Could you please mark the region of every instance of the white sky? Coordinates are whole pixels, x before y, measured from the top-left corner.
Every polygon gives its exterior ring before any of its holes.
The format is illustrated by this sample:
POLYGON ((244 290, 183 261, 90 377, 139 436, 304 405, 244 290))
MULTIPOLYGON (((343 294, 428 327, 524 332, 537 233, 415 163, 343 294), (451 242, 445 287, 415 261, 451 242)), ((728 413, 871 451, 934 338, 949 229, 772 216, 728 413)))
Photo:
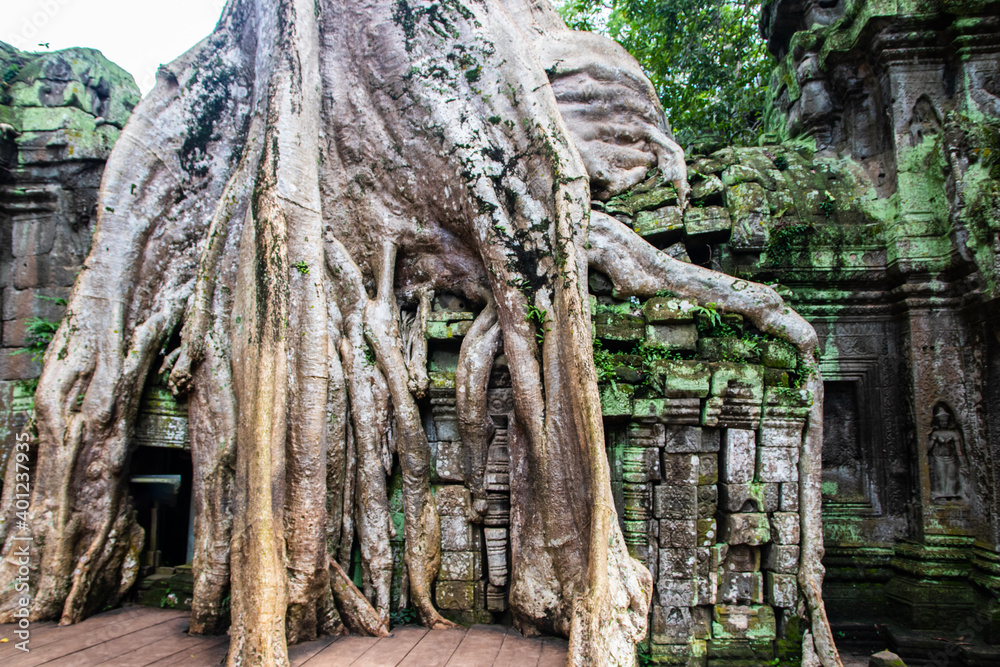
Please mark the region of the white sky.
POLYGON ((109 59, 131 73, 144 94, 153 87, 157 66, 173 60, 209 34, 216 23, 226 0, 1 0, 0 40, 26 51, 44 51, 46 42, 52 51, 77 46, 98 49, 109 59))

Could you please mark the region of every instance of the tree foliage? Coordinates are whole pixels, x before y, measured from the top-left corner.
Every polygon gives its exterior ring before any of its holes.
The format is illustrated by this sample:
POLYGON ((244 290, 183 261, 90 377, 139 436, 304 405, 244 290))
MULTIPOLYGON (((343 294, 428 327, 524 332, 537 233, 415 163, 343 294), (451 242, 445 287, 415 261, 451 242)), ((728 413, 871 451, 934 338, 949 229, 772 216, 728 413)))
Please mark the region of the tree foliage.
POLYGON ((560 10, 570 27, 604 33, 621 43, 639 62, 655 86, 681 146, 711 137, 726 145, 754 143, 759 133, 767 78, 773 64, 756 27, 760 4, 757 0, 567 0, 560 10))

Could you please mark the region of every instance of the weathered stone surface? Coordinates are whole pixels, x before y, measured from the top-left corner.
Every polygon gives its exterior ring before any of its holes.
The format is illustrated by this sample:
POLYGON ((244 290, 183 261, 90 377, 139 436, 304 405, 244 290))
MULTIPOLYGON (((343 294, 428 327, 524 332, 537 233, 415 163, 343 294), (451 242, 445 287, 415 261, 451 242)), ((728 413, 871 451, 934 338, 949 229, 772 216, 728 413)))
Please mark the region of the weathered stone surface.
POLYGON ((694 548, 696 544, 697 532, 696 519, 663 519, 659 521, 659 547, 664 548, 694 548))
POLYGON ((692 184, 690 194, 692 201, 697 201, 710 200, 721 196, 724 190, 724 185, 721 179, 713 174, 709 174, 703 179, 692 184))
POLYGON ((784 369, 795 369, 798 361, 798 357, 794 348, 786 343, 770 340, 760 342, 761 358, 764 367, 784 369))
POLYGON ((443 551, 441 558, 441 564, 438 576, 438 581, 460 581, 473 582, 478 581, 481 575, 481 555, 477 552, 455 551, 443 551))
POLYGON ((458 551, 463 552, 480 550, 481 541, 478 527, 469 523, 466 517, 456 516, 442 516, 440 520, 441 530, 441 547, 443 551, 458 551))
POLYGON ((663 607, 692 607, 696 601, 696 588, 694 580, 669 580, 661 578, 656 584, 654 602, 663 607))
POLYGON ((885 650, 877 653, 871 656, 868 663, 869 667, 907 667, 905 662, 895 653, 885 650))
POLYGON ((684 579, 691 579, 695 577, 697 561, 695 548, 660 548, 659 553, 659 572, 660 578, 665 580, 684 579))
POLYGON ((774 541, 778 544, 789 545, 799 544, 800 539, 800 519, 799 514, 795 513, 781 512, 775 512, 771 518, 771 528, 774 541))
POLYGON ((454 610, 459 611, 476 609, 479 596, 478 592, 483 584, 463 581, 441 581, 436 584, 435 600, 437 607, 443 610, 454 610))
POLYGON ((726 191, 726 201, 733 223, 731 241, 731 248, 742 250, 763 250, 767 244, 769 234, 764 223, 769 219, 770 209, 764 188, 756 183, 738 183, 726 191))
POLYGON ((629 417, 633 414, 634 404, 634 386, 626 383, 604 384, 599 387, 602 413, 604 418, 620 418, 629 417))
POLYGON ((718 483, 719 476, 718 467, 718 456, 713 454, 699 454, 698 485, 714 485, 718 483))
POLYGON ((773 610, 767 606, 725 605, 720 604, 715 606, 713 614, 713 636, 724 639, 728 638, 739 639, 747 638, 760 639, 774 639, 776 631, 775 617, 773 610))
POLYGON ((725 483, 738 484, 750 483, 754 477, 756 450, 756 432, 751 430, 727 429, 722 434, 722 454, 720 464, 720 480, 725 483))
POLYGON ((698 335, 696 327, 693 323, 669 323, 667 324, 651 324, 646 326, 646 345, 670 351, 695 350, 698 344, 698 335))
POLYGON ((691 611, 689 607, 677 607, 654 605, 653 610, 653 619, 651 636, 654 643, 661 644, 684 644, 689 641, 692 629, 692 622, 691 611))
MULTIPOLYGON (((667 425, 664 429, 664 454, 679 454, 696 453, 702 451, 704 438, 702 431, 699 427, 667 425)), ((678 457, 677 461, 694 461, 690 456, 684 459, 678 457)))
POLYGON ((799 450, 793 447, 759 447, 757 451, 757 479, 761 482, 791 483, 798 479, 798 472, 799 450))
POLYGON ((710 387, 711 373, 710 367, 706 363, 694 360, 657 359, 650 364, 650 375, 655 386, 662 387, 663 394, 668 397, 704 397, 708 395, 710 387))
POLYGON ((781 574, 793 574, 797 571, 799 563, 800 549, 798 545, 792 545, 770 544, 764 548, 762 563, 763 569, 775 572, 781 574))
POLYGON ((680 323, 693 322, 693 316, 692 311, 695 304, 675 298, 661 297, 654 297, 646 301, 642 306, 643 315, 647 323, 651 324, 671 322, 680 323))
POLYGON ((674 454, 664 451, 663 455, 661 473, 664 484, 670 484, 680 486, 690 486, 692 491, 698 482, 699 455, 695 454, 674 454))
POLYGON ((796 576, 792 574, 779 574, 771 572, 766 572, 766 579, 767 601, 771 606, 789 609, 796 607, 798 600, 798 585, 796 576))
POLYGON ((766 514, 760 513, 732 513, 734 514, 723 514, 721 526, 721 539, 731 545, 742 544, 755 546, 764 544, 771 540, 771 528, 766 514))
POLYGON ((441 441, 432 444, 431 449, 434 456, 434 468, 438 480, 449 482, 460 482, 465 480, 467 461, 465 449, 461 441, 441 441))
POLYGON ((697 513, 697 487, 686 484, 661 484, 654 487, 653 496, 653 516, 666 519, 690 519, 695 517, 697 513))
POLYGON ((725 237, 730 234, 732 227, 729 211, 724 208, 716 206, 710 206, 702 208, 691 208, 684 213, 684 223, 687 236, 699 239, 725 237))
POLYGON ((642 211, 637 214, 634 221, 634 229, 636 233, 650 241, 661 242, 667 242, 671 239, 679 238, 684 230, 684 219, 680 208, 673 206, 668 206, 649 211, 642 211))
POLYGON ((799 512, 799 486, 797 482, 791 483, 782 483, 780 486, 780 502, 779 509, 783 512, 799 512))
POLYGON ((764 580, 761 572, 733 572, 721 572, 719 580, 718 599, 720 603, 733 604, 760 604, 764 602, 764 580))
POLYGON ((645 325, 641 316, 608 312, 597 314, 594 318, 597 338, 614 341, 642 341, 645 337, 645 325))
POLYGON ((471 509, 471 496, 469 490, 463 486, 459 485, 438 486, 435 496, 439 515, 444 516, 453 516, 466 517, 471 509))

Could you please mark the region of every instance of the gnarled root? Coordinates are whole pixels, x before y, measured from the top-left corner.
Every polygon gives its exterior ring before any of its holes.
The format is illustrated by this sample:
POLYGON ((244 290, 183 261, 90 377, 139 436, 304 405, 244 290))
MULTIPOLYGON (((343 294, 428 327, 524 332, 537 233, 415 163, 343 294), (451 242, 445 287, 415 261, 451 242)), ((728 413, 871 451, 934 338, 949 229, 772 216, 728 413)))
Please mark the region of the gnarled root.
MULTIPOLYGON (((660 289, 667 288, 681 296, 707 302, 715 302, 724 310, 744 315, 762 331, 776 336, 793 344, 804 359, 813 360, 817 351, 818 339, 812 326, 788 307, 777 293, 767 287, 676 260, 660 252, 614 218, 596 211, 592 215, 589 258, 592 267, 606 274, 619 293, 640 296, 652 296, 660 289)), ((813 398, 807 429, 800 454, 799 477, 801 528, 801 549, 799 573, 799 585, 805 597, 811 620, 811 646, 804 647, 804 652, 814 651, 824 667, 842 667, 840 662, 821 596, 823 574, 820 482, 822 445, 823 383, 817 371, 806 379, 805 388, 813 398)))
POLYGON ((331 557, 329 561, 330 581, 334 598, 341 613, 351 631, 364 636, 383 637, 389 634, 388 621, 368 601, 362 592, 357 588, 338 563, 331 557))

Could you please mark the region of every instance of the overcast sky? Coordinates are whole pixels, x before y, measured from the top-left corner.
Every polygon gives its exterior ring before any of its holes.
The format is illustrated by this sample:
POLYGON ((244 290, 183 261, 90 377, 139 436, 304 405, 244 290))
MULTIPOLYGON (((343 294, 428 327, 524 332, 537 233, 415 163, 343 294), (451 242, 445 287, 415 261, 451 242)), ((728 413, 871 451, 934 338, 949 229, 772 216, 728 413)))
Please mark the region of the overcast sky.
POLYGON ((50 51, 77 46, 99 49, 108 58, 132 74, 144 94, 152 88, 158 64, 171 62, 210 33, 216 23, 226 0, 19 0, 15 2, 3 0, 3 15, 0 25, 0 39, 22 50, 33 51, 47 50, 41 44, 48 44, 50 51))

